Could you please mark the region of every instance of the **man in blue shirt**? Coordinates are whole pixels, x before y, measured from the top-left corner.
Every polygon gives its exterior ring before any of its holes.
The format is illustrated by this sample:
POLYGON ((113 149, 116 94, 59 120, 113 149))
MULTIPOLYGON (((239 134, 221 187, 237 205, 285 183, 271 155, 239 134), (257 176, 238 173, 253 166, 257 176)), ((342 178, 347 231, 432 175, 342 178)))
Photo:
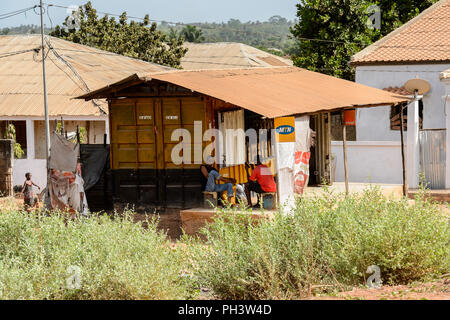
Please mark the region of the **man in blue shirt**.
POLYGON ((221 193, 227 191, 228 202, 231 202, 231 199, 234 195, 233 188, 233 184, 235 184, 236 180, 232 178, 228 178, 221 176, 217 170, 213 167, 209 165, 202 165, 201 169, 202 173, 207 180, 206 183, 205 191, 210 192, 216 192, 221 193), (216 184, 220 181, 226 182, 224 184, 216 184))

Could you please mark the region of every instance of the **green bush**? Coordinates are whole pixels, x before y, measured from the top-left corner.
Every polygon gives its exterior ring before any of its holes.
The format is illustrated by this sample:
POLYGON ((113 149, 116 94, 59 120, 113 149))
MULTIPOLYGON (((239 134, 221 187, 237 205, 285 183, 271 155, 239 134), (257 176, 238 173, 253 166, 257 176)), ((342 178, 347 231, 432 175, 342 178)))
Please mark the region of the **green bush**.
POLYGON ((204 235, 208 238, 206 246, 197 245, 193 251, 195 273, 202 285, 211 287, 219 298, 230 299, 292 299, 304 297, 312 292, 320 293, 347 289, 351 286, 364 285, 369 274, 364 273, 370 265, 380 266, 383 284, 403 284, 418 280, 423 280, 447 272, 449 268, 449 230, 448 219, 435 204, 420 197, 416 199, 415 205, 411 205, 406 199, 398 200, 386 199, 378 189, 370 189, 359 195, 348 196, 328 194, 319 198, 299 200, 292 215, 277 214, 272 220, 264 220, 258 224, 250 223, 248 215, 242 215, 235 212, 228 212, 204 229, 204 235))
POLYGON ((156 232, 156 221, 148 221, 148 228, 143 228, 142 223, 133 223, 131 213, 121 217, 96 216, 72 221, 68 220, 61 214, 44 215, 3 209, 0 213, 0 298, 5 299, 184 299, 193 297, 194 292, 188 279, 182 276, 185 263, 183 253, 171 247, 164 234, 156 232), (80 267, 80 288, 67 286, 67 279, 74 274, 70 266, 80 267))

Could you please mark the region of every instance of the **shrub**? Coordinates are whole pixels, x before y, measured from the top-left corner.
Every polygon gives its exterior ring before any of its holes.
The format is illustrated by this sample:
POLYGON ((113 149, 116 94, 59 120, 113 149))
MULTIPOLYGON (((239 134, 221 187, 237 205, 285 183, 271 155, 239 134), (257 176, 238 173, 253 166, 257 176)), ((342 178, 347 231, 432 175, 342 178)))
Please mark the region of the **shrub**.
POLYGON ((65 219, 63 214, 43 215, 39 212, 29 214, 15 210, 4 211, 0 212, 0 298, 5 299, 184 299, 192 297, 194 291, 186 278, 181 276, 183 272, 184 258, 181 252, 171 249, 165 235, 156 231, 156 221, 148 221, 148 228, 143 228, 141 224, 133 223, 130 212, 123 217, 94 216, 90 218, 71 221, 65 219), (81 288, 67 286, 66 282, 70 276, 74 276, 75 269, 67 269, 73 266, 80 268, 81 288))
POLYGON ((330 193, 320 198, 298 200, 292 214, 284 215, 279 213, 271 220, 266 220, 257 224, 249 222, 249 216, 230 211, 203 230, 207 240, 206 246, 197 246, 193 255, 196 262, 194 266, 198 279, 203 285, 211 287, 219 298, 230 299, 291 299, 304 297, 311 292, 335 291, 365 284, 367 268, 372 265, 380 266, 383 284, 403 284, 448 272, 450 254, 448 243, 450 234, 448 220, 437 205, 421 197, 416 199, 415 205, 409 204, 407 199, 398 200, 386 199, 378 189, 370 189, 359 195, 342 196, 330 193))

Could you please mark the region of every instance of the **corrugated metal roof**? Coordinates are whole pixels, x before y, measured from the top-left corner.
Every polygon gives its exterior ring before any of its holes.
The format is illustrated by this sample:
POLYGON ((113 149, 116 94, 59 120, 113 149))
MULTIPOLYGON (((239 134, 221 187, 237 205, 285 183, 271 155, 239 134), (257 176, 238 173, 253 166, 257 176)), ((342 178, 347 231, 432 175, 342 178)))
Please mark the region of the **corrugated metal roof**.
POLYGON ((351 62, 352 65, 360 65, 392 63, 401 63, 446 62, 450 61, 450 0, 441 0, 401 27, 395 30, 380 40, 353 56, 351 62))
POLYGON ((292 66, 292 61, 271 54, 253 47, 241 43, 225 42, 217 43, 184 43, 184 47, 188 49, 186 54, 181 61, 182 68, 186 70, 213 69, 228 69, 237 68, 260 67, 285 66, 292 66))
POLYGON ((154 79, 174 84, 202 94, 210 96, 249 110, 270 118, 299 114, 304 114, 341 109, 347 107, 355 107, 389 105, 405 102, 410 99, 392 93, 318 73, 294 67, 274 67, 272 68, 258 68, 223 70, 177 71, 147 75, 133 75, 121 81, 80 97, 84 99, 101 98, 107 97, 109 92, 120 84, 133 83, 137 80, 150 81, 154 79))
MULTIPOLYGON (((52 37, 45 37, 56 52, 49 50, 46 61, 49 116, 86 116, 99 115, 107 109, 105 101, 88 102, 71 99, 93 89, 121 79, 133 72, 142 72, 147 73, 173 70, 170 68, 158 65, 104 51, 52 37)), ((0 116, 44 116, 41 54, 31 50, 40 48, 41 40, 39 35, 16 35, 12 36, 0 36, 0 116), (20 54, 6 55, 15 52, 28 51, 20 54)))

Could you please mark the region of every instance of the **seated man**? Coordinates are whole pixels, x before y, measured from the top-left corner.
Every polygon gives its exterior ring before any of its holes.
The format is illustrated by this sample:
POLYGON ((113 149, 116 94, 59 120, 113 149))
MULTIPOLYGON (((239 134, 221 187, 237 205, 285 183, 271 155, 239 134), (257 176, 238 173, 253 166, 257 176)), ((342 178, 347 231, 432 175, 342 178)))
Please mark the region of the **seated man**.
POLYGON ((222 192, 227 191, 227 196, 229 204, 234 195, 233 189, 233 185, 237 181, 235 179, 231 178, 222 177, 217 170, 213 167, 209 165, 201 165, 201 171, 203 175, 207 180, 206 182, 205 191, 210 192, 217 192, 221 194, 222 192), (216 182, 220 181, 227 182, 224 184, 217 184, 216 182))
POLYGON ((248 168, 251 166, 247 163, 246 168, 247 173, 248 181, 245 188, 249 205, 252 206, 251 196, 250 195, 250 190, 259 194, 266 193, 276 193, 276 184, 270 168, 263 164, 258 159, 256 166, 253 170, 251 175, 249 176, 248 168))

